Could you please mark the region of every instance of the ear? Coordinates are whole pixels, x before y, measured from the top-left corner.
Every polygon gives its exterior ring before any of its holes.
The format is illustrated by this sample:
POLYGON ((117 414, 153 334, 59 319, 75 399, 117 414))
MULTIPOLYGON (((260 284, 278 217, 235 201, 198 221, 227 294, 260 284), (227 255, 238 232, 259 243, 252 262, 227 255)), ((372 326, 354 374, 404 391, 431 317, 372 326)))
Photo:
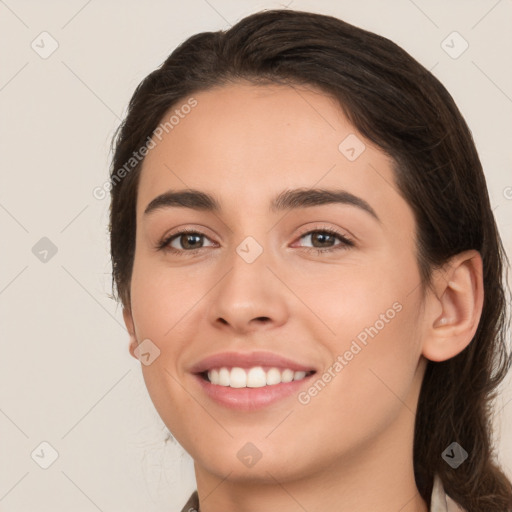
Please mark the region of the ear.
POLYGON ((129 308, 123 307, 123 318, 130 337, 129 352, 134 358, 138 360, 138 359, 134 352, 135 349, 138 345, 137 339, 135 333, 134 323, 131 311, 129 308))
POLYGON ((442 361, 447 360, 457 355, 468 346, 477 330, 482 311, 484 295, 483 287, 482 260, 480 253, 474 249, 456 255, 441 269, 434 271, 433 281, 435 293, 428 296, 429 305, 426 309, 426 333, 421 353, 428 359, 434 361, 442 361))

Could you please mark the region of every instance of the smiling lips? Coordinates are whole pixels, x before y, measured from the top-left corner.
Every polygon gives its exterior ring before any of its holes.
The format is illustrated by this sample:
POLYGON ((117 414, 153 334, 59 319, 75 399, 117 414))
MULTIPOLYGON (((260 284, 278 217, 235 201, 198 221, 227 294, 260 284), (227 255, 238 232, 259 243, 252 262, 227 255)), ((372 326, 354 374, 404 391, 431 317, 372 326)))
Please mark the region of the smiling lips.
POLYGON ((254 410, 271 404, 296 392, 310 376, 316 373, 317 369, 304 365, 287 358, 268 352, 239 353, 229 352, 207 357, 195 365, 190 369, 203 390, 211 399, 229 408, 245 410, 254 410))

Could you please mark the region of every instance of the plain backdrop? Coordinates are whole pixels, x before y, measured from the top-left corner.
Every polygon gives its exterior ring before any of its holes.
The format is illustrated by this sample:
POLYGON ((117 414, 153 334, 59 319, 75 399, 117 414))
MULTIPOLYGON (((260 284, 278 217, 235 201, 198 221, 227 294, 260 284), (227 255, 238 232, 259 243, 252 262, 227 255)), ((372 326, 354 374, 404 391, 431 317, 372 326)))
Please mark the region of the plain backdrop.
MULTIPOLYGON (((494 210, 508 254, 512 254, 512 65, 512 2, 508 0, 433 0, 267 1, 204 0, 172 1, 71 0, 63 1, 0 0, 0 216, 1 238, 0 275, 0 510, 21 512, 164 511, 180 510, 195 486, 192 461, 177 444, 165 443, 166 431, 146 392, 138 361, 129 356, 127 335, 120 310, 109 296, 111 280, 107 230, 109 199, 96 199, 91 191, 106 181, 110 162, 109 143, 136 85, 163 61, 182 40, 198 32, 225 29, 252 12, 268 8, 290 8, 329 14, 387 37, 399 44, 439 78, 456 100, 471 129, 484 166, 494 210)), ((512 477, 512 393, 509 379, 497 402, 496 452, 507 473, 512 477)))

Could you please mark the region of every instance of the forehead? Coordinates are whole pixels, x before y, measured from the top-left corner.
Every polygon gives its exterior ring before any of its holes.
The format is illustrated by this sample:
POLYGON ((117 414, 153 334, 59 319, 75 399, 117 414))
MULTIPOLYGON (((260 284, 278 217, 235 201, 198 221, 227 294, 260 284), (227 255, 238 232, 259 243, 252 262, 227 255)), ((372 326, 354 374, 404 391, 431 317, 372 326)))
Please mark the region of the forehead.
POLYGON ((347 119, 338 103, 328 95, 314 88, 282 85, 253 85, 240 83, 228 85, 200 92, 184 99, 173 106, 163 118, 163 124, 174 116, 172 126, 169 122, 160 139, 153 137, 156 146, 148 153, 143 163, 138 196, 138 216, 153 198, 167 190, 192 188, 212 193, 223 203, 233 201, 255 208, 284 189, 304 187, 342 187, 374 203, 401 200, 396 187, 390 158, 378 148, 362 137, 347 119), (196 103, 191 109, 183 106, 196 103))

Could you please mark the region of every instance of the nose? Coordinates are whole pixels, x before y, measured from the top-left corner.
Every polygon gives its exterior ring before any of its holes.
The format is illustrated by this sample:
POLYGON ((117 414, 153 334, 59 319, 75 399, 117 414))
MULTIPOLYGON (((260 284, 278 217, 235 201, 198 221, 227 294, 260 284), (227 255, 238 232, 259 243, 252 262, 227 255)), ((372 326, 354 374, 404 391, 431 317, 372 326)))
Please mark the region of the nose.
POLYGON ((230 330, 236 334, 242 334, 261 329, 271 329, 285 324, 289 315, 289 309, 287 303, 286 289, 282 282, 276 278, 276 269, 274 264, 271 272, 267 265, 270 263, 265 251, 254 261, 249 263, 235 252, 229 260, 229 269, 211 293, 208 315, 209 322, 217 329, 230 330))

